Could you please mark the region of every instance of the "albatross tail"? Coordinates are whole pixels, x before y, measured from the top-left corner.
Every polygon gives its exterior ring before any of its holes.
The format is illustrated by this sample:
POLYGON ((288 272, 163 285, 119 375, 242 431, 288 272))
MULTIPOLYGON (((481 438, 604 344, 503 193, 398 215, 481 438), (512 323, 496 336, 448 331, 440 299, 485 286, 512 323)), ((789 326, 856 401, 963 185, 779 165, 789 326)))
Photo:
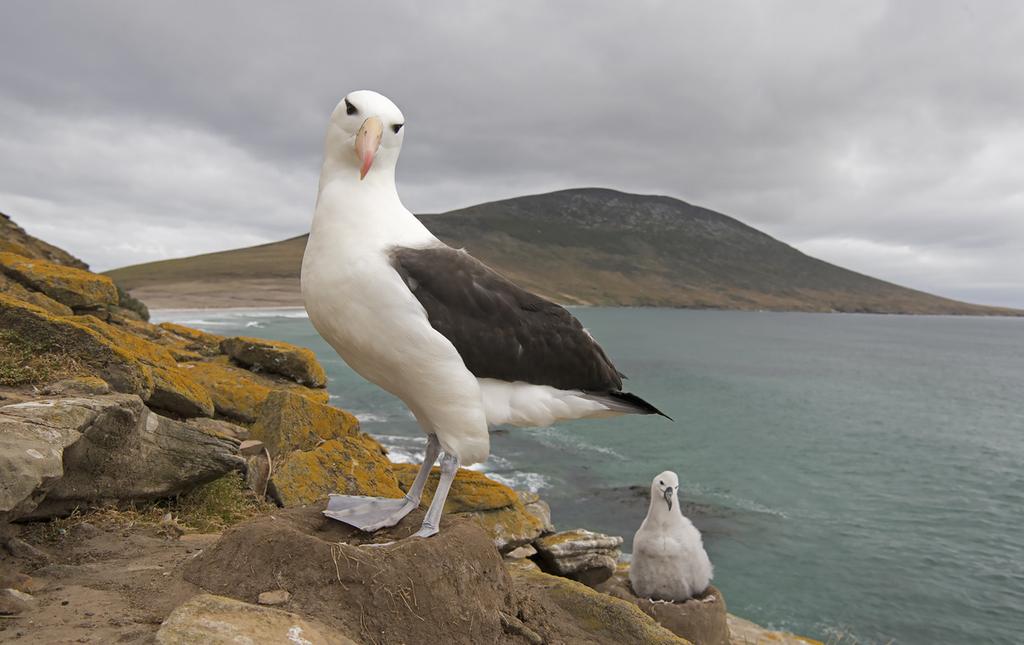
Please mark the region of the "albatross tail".
POLYGON ((598 392, 585 392, 585 397, 600 402, 611 410, 629 414, 656 414, 664 417, 674 422, 674 420, 654 406, 640 397, 631 393, 620 391, 598 392))

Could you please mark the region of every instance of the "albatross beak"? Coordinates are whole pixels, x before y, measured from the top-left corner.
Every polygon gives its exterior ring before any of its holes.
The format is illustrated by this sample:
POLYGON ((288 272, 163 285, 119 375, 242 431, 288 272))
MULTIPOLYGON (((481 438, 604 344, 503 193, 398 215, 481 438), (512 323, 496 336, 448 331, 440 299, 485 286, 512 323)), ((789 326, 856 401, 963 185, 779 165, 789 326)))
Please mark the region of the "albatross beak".
POLYGON ((668 506, 669 510, 671 510, 673 505, 672 495, 673 491, 672 487, 667 487, 664 491, 663 496, 668 506))
POLYGON ((361 162, 360 179, 364 179, 373 163, 374 156, 381 143, 383 131, 383 124, 380 118, 373 116, 366 119, 358 131, 355 142, 356 153, 361 162))

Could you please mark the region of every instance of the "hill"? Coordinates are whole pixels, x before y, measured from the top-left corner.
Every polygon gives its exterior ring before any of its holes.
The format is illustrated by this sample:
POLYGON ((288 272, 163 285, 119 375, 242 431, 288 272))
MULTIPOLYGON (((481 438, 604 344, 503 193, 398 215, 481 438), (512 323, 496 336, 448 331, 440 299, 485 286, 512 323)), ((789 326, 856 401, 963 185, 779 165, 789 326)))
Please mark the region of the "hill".
MULTIPOLYGON (((809 256, 729 216, 669 197, 627 194, 609 189, 572 189, 487 203, 443 213, 418 216, 444 242, 466 249, 523 286, 564 304, 915 314, 1022 315, 1018 310, 969 304, 910 289, 838 267, 809 256)), ((127 267, 108 272, 125 288, 154 307, 201 307, 299 305, 298 277, 305 235, 271 244, 127 267)))

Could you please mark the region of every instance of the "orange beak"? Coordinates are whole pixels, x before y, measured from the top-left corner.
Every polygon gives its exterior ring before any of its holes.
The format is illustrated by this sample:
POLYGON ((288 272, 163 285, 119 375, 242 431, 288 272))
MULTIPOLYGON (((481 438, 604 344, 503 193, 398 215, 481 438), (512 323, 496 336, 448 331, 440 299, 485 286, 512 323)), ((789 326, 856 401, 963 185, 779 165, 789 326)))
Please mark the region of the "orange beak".
POLYGON ((383 132, 383 124, 380 118, 373 116, 366 119, 358 131, 355 142, 355 151, 361 162, 360 179, 364 179, 373 164, 374 156, 380 145, 383 132))

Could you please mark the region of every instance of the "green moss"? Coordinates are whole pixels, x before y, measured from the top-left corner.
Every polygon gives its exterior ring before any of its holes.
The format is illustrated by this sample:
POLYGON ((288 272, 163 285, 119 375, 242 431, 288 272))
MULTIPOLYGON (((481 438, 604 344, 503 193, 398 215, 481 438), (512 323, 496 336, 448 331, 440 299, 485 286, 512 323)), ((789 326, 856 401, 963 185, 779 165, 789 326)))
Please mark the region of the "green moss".
POLYGON ((220 531, 269 509, 266 503, 261 501, 245 487, 244 479, 238 472, 231 472, 182 496, 169 505, 171 512, 176 515, 177 522, 187 528, 202 532, 220 531))
POLYGON ((36 385, 48 383, 61 378, 81 374, 86 371, 77 361, 58 346, 36 340, 25 340, 9 330, 0 330, 0 385, 7 386, 36 385))

